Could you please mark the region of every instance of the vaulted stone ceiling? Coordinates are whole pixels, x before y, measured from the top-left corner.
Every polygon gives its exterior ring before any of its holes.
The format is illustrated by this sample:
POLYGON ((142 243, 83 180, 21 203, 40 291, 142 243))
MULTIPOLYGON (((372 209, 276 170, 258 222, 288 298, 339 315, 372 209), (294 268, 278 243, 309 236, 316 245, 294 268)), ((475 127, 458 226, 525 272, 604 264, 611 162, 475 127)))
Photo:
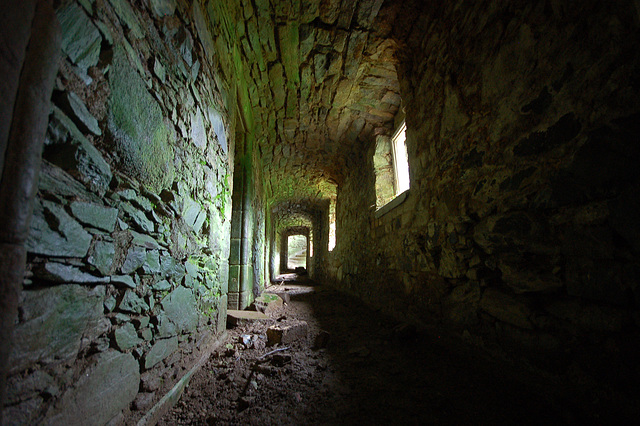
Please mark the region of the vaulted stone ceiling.
POLYGON ((237 100, 244 118, 243 126, 255 141, 252 146, 261 162, 270 204, 276 204, 286 200, 328 198, 335 195, 335 185, 341 180, 341 170, 349 164, 349 155, 362 148, 365 141, 370 141, 374 133, 390 129, 401 103, 394 59, 395 43, 386 37, 390 30, 383 7, 383 0, 242 0, 226 1, 212 0, 207 2, 205 13, 214 42, 204 49, 219 65, 227 81, 236 81, 236 88, 229 87, 229 97, 237 100))

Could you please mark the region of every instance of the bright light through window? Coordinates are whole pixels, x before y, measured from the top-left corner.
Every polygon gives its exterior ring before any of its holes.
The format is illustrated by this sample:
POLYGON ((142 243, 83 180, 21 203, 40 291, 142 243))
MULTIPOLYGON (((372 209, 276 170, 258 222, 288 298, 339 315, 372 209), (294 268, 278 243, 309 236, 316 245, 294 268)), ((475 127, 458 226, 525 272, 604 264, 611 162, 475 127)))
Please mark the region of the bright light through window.
POLYGON ((329 218, 329 233, 328 250, 332 252, 335 247, 336 243, 336 199, 332 197, 330 201, 329 218))
POLYGON ((408 159, 405 140, 406 138, 406 125, 404 121, 392 138, 393 146, 395 177, 396 186, 395 191, 397 195, 409 189, 410 185, 409 170, 408 159))

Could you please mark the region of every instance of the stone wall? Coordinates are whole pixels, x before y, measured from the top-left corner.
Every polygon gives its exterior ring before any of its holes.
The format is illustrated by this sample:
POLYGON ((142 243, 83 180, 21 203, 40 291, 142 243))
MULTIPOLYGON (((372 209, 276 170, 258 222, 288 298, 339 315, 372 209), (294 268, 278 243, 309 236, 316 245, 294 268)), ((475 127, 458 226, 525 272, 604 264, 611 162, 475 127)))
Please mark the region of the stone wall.
POLYGON ((216 66, 211 50, 209 29, 203 18, 199 3, 151 0, 141 5, 123 0, 80 0, 59 2, 56 12, 62 27, 63 58, 55 88, 28 248, 29 256, 14 340, 4 419, 11 423, 98 424, 122 420, 123 413, 133 410, 128 419, 144 414, 199 356, 225 327, 226 319, 232 171, 234 140, 226 85, 215 72, 216 66))
POLYGON ((406 49, 398 53, 400 86, 406 113, 411 186, 407 200, 379 218, 375 216, 374 140, 338 188, 337 223, 338 241, 331 270, 339 286, 396 315, 415 322, 452 328, 475 344, 530 361, 545 368, 580 375, 584 373, 631 386, 639 377, 634 355, 639 348, 640 305, 638 227, 640 178, 636 164, 640 156, 637 140, 640 107, 637 77, 640 67, 637 57, 639 16, 635 2, 585 3, 572 8, 561 3, 484 1, 463 9, 450 4, 416 6, 397 27, 396 36, 406 49))

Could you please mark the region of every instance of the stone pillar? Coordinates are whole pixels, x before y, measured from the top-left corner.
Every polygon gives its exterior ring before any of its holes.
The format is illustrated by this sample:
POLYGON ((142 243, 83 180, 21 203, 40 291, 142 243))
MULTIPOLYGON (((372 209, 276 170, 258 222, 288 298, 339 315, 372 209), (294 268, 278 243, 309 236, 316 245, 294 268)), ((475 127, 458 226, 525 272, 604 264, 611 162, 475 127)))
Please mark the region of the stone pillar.
POLYGON ((58 66, 60 46, 60 27, 49 0, 39 0, 33 15, 33 1, 15 1, 3 6, 2 28, 0 33, 2 46, 1 64, 3 97, 2 104, 2 178, 0 184, 0 343, 0 411, 4 407, 7 366, 11 348, 13 327, 17 313, 18 297, 21 290, 26 258, 25 242, 28 236, 35 194, 37 190, 43 143, 48 122, 51 95, 58 66), (16 104, 8 105, 15 92, 17 87, 16 104), (29 42, 25 55, 22 51, 28 37, 29 42), (14 80, 20 74, 19 84, 14 80), (16 22, 5 22, 14 18, 16 22), (10 123, 8 130, 4 126, 10 123), (5 89, 9 90, 5 97, 5 89))
POLYGON ((252 258, 252 246, 254 227, 251 201, 253 196, 250 166, 243 162, 241 156, 237 154, 234 175, 234 181, 232 199, 232 211, 231 234, 229 264, 229 280, 228 309, 245 309, 252 301, 252 293, 254 277, 252 258))

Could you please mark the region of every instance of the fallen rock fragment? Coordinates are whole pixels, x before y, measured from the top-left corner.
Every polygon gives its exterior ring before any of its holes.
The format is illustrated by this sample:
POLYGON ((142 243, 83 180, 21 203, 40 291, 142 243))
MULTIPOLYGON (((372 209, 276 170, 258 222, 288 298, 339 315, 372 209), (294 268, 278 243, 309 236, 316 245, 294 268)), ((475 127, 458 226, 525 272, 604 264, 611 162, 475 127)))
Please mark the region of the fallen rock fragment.
POLYGON ((285 344, 289 343, 307 336, 308 326, 305 321, 298 321, 292 323, 275 325, 268 328, 267 333, 268 344, 272 345, 280 343, 285 344))
POLYGON ((255 299, 251 306, 252 310, 264 313, 266 315, 270 316, 280 308, 282 307, 284 303, 283 299, 279 297, 275 294, 263 293, 262 295, 255 299))

